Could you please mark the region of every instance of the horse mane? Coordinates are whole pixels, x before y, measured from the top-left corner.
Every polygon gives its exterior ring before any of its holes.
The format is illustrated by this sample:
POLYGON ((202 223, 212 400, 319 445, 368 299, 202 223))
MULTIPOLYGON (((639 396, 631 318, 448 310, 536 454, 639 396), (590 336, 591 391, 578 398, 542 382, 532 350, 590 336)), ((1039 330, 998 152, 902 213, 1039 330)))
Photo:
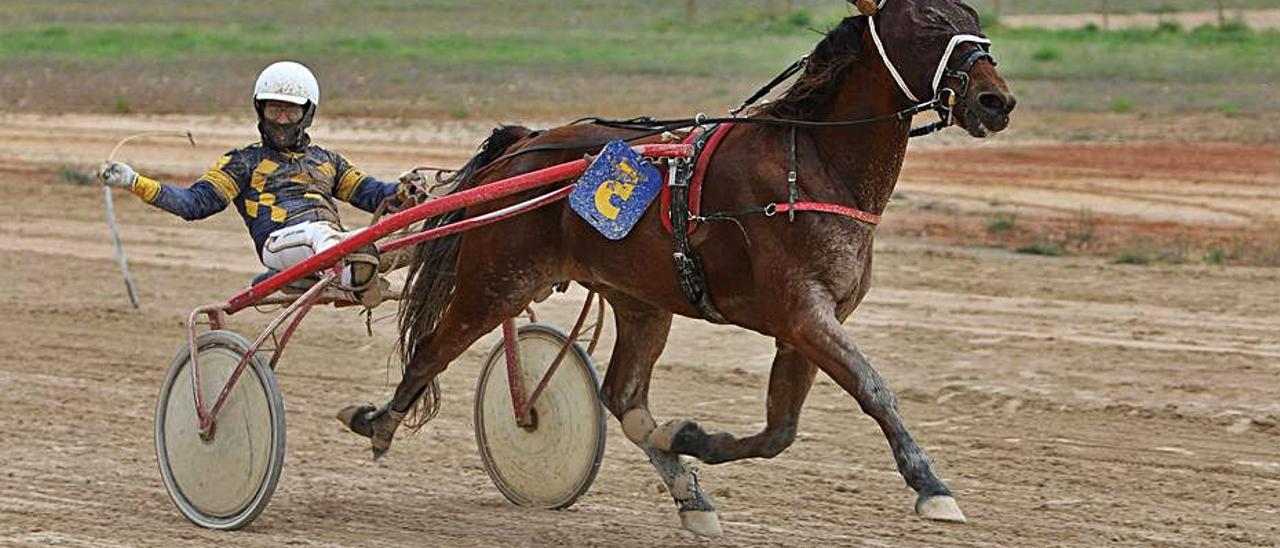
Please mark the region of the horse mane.
POLYGON ((751 114, 784 119, 811 119, 823 114, 832 104, 851 67, 864 58, 867 52, 862 37, 867 28, 866 17, 852 16, 844 19, 817 44, 809 56, 804 72, 788 90, 779 98, 755 109, 751 114))

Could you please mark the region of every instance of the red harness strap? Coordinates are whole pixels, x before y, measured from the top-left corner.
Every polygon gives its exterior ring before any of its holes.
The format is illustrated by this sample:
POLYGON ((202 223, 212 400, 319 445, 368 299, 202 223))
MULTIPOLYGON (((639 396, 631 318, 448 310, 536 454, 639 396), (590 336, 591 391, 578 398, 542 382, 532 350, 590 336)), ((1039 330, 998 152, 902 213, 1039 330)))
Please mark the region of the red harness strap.
MULTIPOLYGON (((701 217, 700 208, 702 186, 709 163, 714 153, 734 124, 726 122, 717 127, 714 134, 709 137, 706 144, 697 158, 692 177, 689 184, 688 208, 691 219, 687 232, 692 234, 705 218, 701 217)), ((795 211, 821 212, 840 215, 873 225, 878 225, 881 221, 880 215, 837 204, 814 202, 797 202, 793 204, 781 203, 769 204, 762 209, 766 216, 795 211)), ((664 185, 661 195, 661 220, 668 232, 672 232, 670 216, 670 188, 664 185)), ((689 145, 699 136, 699 132, 693 132, 682 142, 689 145)), ((754 212, 758 214, 762 211, 758 209, 754 212)))
POLYGON ((813 202, 798 202, 793 204, 781 203, 770 205, 773 207, 766 207, 766 216, 775 213, 785 213, 789 211, 808 211, 838 214, 844 216, 873 225, 879 224, 882 216, 860 210, 836 204, 813 202))
MULTIPOLYGON (((703 181, 710 161, 715 151, 734 124, 725 122, 717 127, 714 134, 710 137, 696 160, 693 176, 690 181, 688 204, 689 214, 696 218, 700 211, 700 200, 703 181)), ((670 233, 672 229, 670 218, 670 190, 667 186, 663 186, 661 197, 661 219, 666 230, 670 233)), ((683 144, 692 144, 700 132, 692 132, 683 140, 683 144)), ((693 233, 700 223, 690 222, 687 233, 693 233)))

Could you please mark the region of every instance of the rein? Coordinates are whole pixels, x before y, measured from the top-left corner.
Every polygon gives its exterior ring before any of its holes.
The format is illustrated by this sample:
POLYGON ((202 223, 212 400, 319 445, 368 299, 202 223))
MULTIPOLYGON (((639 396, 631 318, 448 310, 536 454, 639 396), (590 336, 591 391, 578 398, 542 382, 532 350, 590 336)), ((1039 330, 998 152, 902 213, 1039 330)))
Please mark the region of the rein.
MULTIPOLYGON (((789 128, 787 141, 790 164, 788 174, 788 203, 772 204, 743 212, 714 214, 695 218, 695 220, 723 220, 727 217, 761 214, 769 217, 784 211, 792 222, 796 211, 818 211, 841 214, 870 224, 877 224, 881 216, 833 204, 797 203, 795 132, 801 128, 827 128, 850 127, 894 121, 909 121, 914 115, 931 110, 939 114, 939 121, 911 128, 908 134, 911 138, 932 134, 954 124, 954 108, 968 92, 971 79, 968 73, 977 61, 985 58, 994 65, 996 61, 989 51, 991 40, 977 35, 959 34, 951 38, 941 57, 932 81, 933 98, 922 102, 906 83, 885 50, 873 16, 868 16, 868 27, 879 55, 898 87, 913 104, 890 114, 850 120, 820 121, 737 116, 808 65, 811 56, 806 55, 796 60, 730 112, 728 117, 710 117, 701 113, 691 118, 657 119, 647 116, 622 119, 587 117, 572 121, 569 125, 588 123, 599 126, 641 132, 623 141, 632 142, 676 130, 726 123, 789 128), (977 43, 979 47, 971 51, 952 70, 949 61, 956 47, 963 42, 977 43), (941 86, 944 77, 955 78, 959 83, 959 90, 941 86)), ((569 143, 534 145, 501 156, 493 160, 490 165, 535 152, 589 149, 604 145, 603 141, 593 140, 569 143)), ((882 9, 887 0, 880 0, 877 7, 882 9)))
MULTIPOLYGON (((618 120, 595 117, 585 117, 572 121, 568 125, 588 123, 610 128, 640 131, 638 135, 624 139, 626 143, 658 135, 671 131, 721 123, 748 124, 767 126, 797 128, 824 128, 858 126, 895 120, 903 121, 918 113, 930 110, 939 110, 942 105, 937 99, 911 106, 891 114, 862 119, 841 121, 816 121, 755 117, 711 117, 701 114, 691 118, 657 119, 646 116, 618 120)), ((537 152, 589 149, 604 146, 609 140, 592 140, 587 141, 529 146, 494 159, 490 165, 521 156, 537 152)), ((928 134, 943 128, 950 124, 940 126, 936 123, 911 130, 912 137, 928 134)), ((950 105, 945 110, 950 112, 950 105)))

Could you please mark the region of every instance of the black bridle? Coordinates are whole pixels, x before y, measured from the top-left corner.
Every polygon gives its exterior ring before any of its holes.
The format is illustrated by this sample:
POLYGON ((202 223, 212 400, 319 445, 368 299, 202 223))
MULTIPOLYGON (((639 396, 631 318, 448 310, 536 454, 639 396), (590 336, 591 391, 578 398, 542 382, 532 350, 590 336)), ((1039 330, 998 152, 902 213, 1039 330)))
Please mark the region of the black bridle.
POLYGON ((964 100, 968 93, 971 82, 971 78, 969 73, 977 62, 982 59, 986 59, 995 67, 997 62, 986 44, 978 44, 962 57, 959 63, 952 69, 950 61, 947 67, 943 72, 943 76, 957 81, 958 90, 941 84, 932 101, 927 102, 932 104, 931 108, 939 114, 940 121, 914 128, 910 132, 911 137, 926 135, 943 129, 954 124, 954 109, 956 105, 964 100))

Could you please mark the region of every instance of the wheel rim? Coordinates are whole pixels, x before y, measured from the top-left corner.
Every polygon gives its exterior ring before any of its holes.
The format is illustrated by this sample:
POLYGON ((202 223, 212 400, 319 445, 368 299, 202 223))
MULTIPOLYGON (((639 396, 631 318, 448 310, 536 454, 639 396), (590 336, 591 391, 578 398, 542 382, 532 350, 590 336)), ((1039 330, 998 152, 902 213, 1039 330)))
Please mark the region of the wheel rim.
MULTIPOLYGON (((516 424, 508 385, 504 353, 500 344, 491 354, 479 381, 476 406, 476 436, 485 468, 501 492, 516 505, 549 508, 565 508, 588 489, 597 472, 604 447, 604 416, 598 398, 598 381, 589 359, 579 345, 574 344, 532 409, 537 418, 535 430, 524 429, 516 424)), ((531 392, 559 353, 566 337, 552 328, 535 324, 521 328, 519 334, 522 377, 526 391, 531 392)))
MULTIPOLYGON (((232 530, 248 524, 264 508, 274 489, 283 460, 283 409, 269 371, 257 359, 242 373, 219 413, 212 440, 201 440, 191 384, 190 361, 185 354, 171 371, 158 407, 157 450, 163 477, 172 499, 187 518, 200 526, 232 530)), ((206 337, 199 348, 202 396, 207 406, 212 405, 226 380, 234 370, 247 345, 237 340, 222 340, 218 337, 206 337)))

